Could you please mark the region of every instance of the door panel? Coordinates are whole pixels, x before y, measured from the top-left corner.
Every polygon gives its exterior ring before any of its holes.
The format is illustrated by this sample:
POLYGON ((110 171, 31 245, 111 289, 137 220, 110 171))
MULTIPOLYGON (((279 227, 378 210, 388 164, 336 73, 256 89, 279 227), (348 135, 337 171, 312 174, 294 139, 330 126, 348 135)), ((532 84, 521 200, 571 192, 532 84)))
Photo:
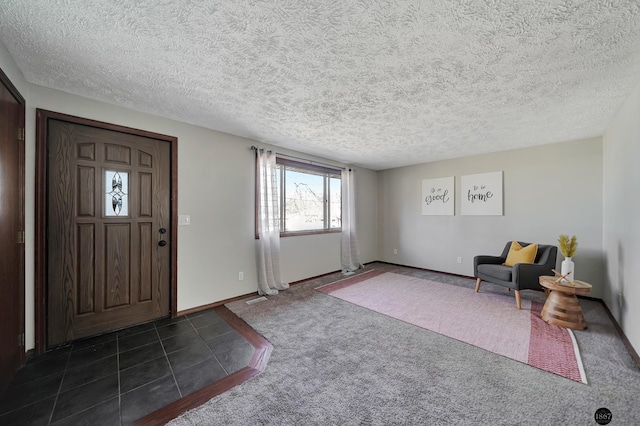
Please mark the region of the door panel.
POLYGON ((95 308, 95 260, 94 256, 95 250, 95 224, 81 224, 77 226, 78 234, 78 249, 77 253, 78 259, 78 277, 80 282, 84 284, 78 288, 78 314, 92 313, 95 308))
POLYGON ((105 224, 105 245, 106 249, 105 264, 105 279, 104 283, 105 293, 105 299, 104 310, 130 304, 129 295, 131 288, 130 278, 131 274, 129 261, 131 258, 131 233, 129 224, 105 224))
POLYGON ((11 84, 2 71, 0 71, 0 349, 0 395, 23 360, 24 348, 21 337, 24 330, 24 241, 21 233, 24 229, 24 152, 23 137, 19 135, 19 129, 24 127, 24 101, 11 84))
POLYGON ((48 125, 47 160, 47 258, 48 300, 47 345, 53 346, 76 339, 106 332, 168 315, 170 304, 170 248, 158 244, 168 234, 160 234, 160 228, 170 229, 170 144, 160 140, 58 120, 50 119, 48 125))

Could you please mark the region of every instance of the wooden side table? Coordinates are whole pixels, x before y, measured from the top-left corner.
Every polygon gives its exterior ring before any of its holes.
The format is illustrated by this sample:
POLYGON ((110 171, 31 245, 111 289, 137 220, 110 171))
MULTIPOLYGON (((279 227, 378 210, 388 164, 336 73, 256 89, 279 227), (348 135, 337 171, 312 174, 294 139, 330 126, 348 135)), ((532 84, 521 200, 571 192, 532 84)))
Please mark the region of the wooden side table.
POLYGON ((591 293, 592 285, 582 281, 576 280, 571 283, 555 282, 559 277, 547 276, 540 276, 539 281, 540 285, 549 290, 548 296, 541 312, 541 318, 545 321, 562 327, 579 330, 583 330, 587 328, 582 311, 576 296, 577 294, 584 295, 591 293))

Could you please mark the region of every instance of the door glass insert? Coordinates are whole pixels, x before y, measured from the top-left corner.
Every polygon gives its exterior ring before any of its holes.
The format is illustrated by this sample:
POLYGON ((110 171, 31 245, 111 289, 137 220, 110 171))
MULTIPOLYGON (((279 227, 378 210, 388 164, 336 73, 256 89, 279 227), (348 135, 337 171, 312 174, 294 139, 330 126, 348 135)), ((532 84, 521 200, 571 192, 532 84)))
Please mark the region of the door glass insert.
POLYGON ((110 171, 108 169, 105 173, 105 216, 128 216, 128 172, 110 171))

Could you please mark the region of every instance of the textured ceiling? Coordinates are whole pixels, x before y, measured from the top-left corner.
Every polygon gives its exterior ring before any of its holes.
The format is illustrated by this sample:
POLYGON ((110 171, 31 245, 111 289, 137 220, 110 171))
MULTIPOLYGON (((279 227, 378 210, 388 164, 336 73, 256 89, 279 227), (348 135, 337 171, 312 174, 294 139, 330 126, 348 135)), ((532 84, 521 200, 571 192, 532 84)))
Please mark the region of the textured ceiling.
POLYGON ((640 80, 640 0, 461 0, 453 1, 329 0, 319 1, 273 0, 217 1, 203 0, 2 0, 0 7, 0 38, 29 82, 348 163, 380 169, 482 153, 602 135, 614 114, 640 80))

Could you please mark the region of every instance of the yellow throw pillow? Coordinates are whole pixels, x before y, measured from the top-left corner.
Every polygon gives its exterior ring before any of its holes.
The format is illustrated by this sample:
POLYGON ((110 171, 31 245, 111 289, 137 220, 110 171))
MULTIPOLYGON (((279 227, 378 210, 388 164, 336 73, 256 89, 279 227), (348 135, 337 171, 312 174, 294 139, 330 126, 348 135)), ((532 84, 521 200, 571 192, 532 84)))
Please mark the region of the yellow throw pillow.
POLYGON ((512 241, 505 263, 502 265, 508 266, 512 266, 518 263, 533 263, 537 254, 538 244, 531 244, 523 248, 517 241, 512 241))

